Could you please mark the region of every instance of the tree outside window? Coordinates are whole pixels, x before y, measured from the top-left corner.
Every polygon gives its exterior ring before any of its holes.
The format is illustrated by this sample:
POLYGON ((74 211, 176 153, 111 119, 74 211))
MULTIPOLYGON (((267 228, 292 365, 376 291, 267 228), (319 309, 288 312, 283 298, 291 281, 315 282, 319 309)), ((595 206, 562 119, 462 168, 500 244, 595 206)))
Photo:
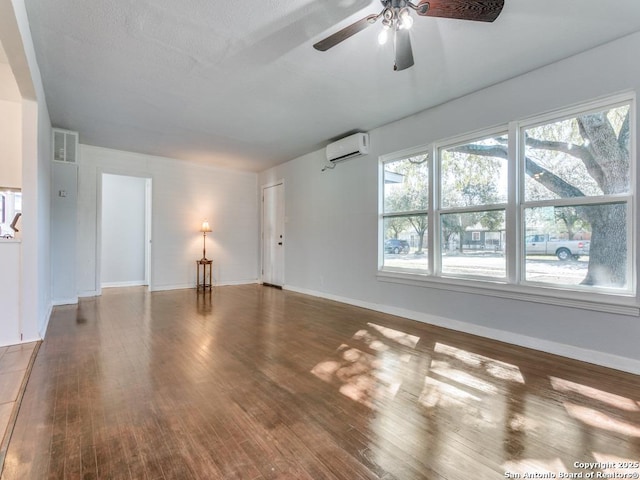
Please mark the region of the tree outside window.
POLYGON ((393 258, 385 253, 384 268, 416 269, 436 275, 450 275, 466 277, 492 277, 515 283, 543 283, 566 288, 628 291, 633 283, 630 277, 632 261, 629 251, 633 224, 630 214, 634 202, 631 175, 632 128, 631 101, 625 101, 537 121, 521 121, 513 130, 517 135, 498 134, 438 148, 436 159, 430 159, 429 152, 384 162, 384 239, 410 240, 410 252, 393 258), (430 203, 430 176, 435 170, 439 173, 433 181, 438 187, 439 197, 430 203), (431 228, 438 248, 429 257, 427 248, 431 228), (515 136, 521 146, 516 159, 509 159, 509 151, 514 152, 515 136), (509 178, 518 182, 511 191, 520 193, 509 198, 509 178), (517 238, 506 239, 506 231, 517 232, 517 238), (508 268, 520 272, 519 278, 507 274, 508 268), (416 257, 423 257, 418 266, 415 262, 416 257), (508 239, 512 248, 504 248, 508 239), (514 268, 521 261, 521 268, 514 268))
POLYGON ((428 259, 426 255, 426 245, 428 225, 429 191, 429 174, 428 153, 424 153, 384 163, 384 266, 418 271, 422 273, 428 271, 428 259), (408 245, 408 250, 399 250, 400 256, 396 253, 398 241, 406 241, 408 245))

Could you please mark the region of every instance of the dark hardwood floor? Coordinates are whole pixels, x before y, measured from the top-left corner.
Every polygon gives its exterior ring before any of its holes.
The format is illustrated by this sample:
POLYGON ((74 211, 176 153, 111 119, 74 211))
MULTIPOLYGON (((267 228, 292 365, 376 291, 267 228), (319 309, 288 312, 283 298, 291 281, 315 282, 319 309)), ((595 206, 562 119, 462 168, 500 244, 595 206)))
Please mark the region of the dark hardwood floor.
POLYGON ((535 473, 583 474, 572 478, 611 478, 614 473, 638 477, 640 454, 640 386, 639 377, 300 294, 254 285, 215 288, 211 295, 188 290, 148 293, 142 288, 106 290, 102 297, 81 300, 78 306, 56 307, 33 368, 8 450, 1 480, 74 479, 385 479, 465 479, 533 478, 535 473))

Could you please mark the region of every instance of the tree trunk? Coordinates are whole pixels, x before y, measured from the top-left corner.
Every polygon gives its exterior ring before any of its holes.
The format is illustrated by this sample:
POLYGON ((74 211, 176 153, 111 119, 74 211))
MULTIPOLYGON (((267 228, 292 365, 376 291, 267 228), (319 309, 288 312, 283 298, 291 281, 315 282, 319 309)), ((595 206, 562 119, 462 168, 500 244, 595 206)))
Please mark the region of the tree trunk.
MULTIPOLYGON (((595 180, 604 195, 628 193, 630 186, 629 175, 630 171, 629 138, 629 114, 627 113, 618 137, 605 112, 577 116, 578 129, 585 142, 581 145, 526 137, 526 143, 533 148, 564 152, 582 161, 591 177, 595 180)), ((627 243, 626 204, 609 204, 592 206, 575 206, 576 210, 581 218, 589 222, 592 230, 588 270, 582 284, 610 287, 624 287, 627 283, 627 243)), ((525 162, 526 174, 562 198, 576 198, 585 196, 578 186, 571 184, 537 163, 532 158, 526 157, 525 162)), ((492 156, 499 158, 508 158, 507 146, 506 145, 464 145, 454 150, 473 155, 492 156)))
POLYGON ((416 254, 420 254, 423 253, 424 233, 426 231, 421 231, 423 232, 417 232, 418 234, 418 247, 416 253, 416 254))
POLYGON ((611 204, 585 207, 581 207, 592 226, 592 235, 591 239, 588 270, 585 278, 581 283, 585 285, 593 285, 615 287, 622 287, 626 285, 627 277, 626 211, 626 204, 611 204))

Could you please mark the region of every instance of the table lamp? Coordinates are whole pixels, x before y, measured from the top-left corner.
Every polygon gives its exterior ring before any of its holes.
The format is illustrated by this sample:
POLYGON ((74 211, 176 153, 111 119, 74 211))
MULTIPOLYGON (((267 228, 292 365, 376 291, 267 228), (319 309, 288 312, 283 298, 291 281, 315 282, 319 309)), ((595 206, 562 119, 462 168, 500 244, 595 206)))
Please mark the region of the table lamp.
POLYGON ((206 235, 208 232, 212 232, 212 230, 207 220, 203 220, 200 230, 203 234, 203 257, 200 261, 207 261, 206 254, 206 235))

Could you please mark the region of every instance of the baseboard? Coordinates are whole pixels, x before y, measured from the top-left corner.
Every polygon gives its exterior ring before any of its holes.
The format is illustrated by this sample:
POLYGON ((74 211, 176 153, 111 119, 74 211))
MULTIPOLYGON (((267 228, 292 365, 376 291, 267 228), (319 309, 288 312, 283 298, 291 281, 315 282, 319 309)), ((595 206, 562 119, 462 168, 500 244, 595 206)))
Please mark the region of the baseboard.
POLYGON ((52 305, 55 306, 70 305, 77 304, 78 302, 78 297, 72 297, 74 298, 60 299, 55 299, 52 301, 52 305))
POLYGON ((250 279, 252 280, 247 280, 231 281, 215 283, 213 287, 220 286, 230 286, 245 285, 256 284, 260 283, 259 280, 255 279, 250 279))
POLYGON ((49 321, 50 321, 53 309, 53 305, 54 304, 50 303, 47 309, 47 313, 45 315, 44 319, 44 323, 42 327, 39 331, 38 334, 39 332, 40 339, 44 339, 45 337, 46 332, 48 328, 49 321))
POLYGON ((153 292, 158 291, 162 291, 177 290, 195 288, 195 285, 191 284, 175 284, 171 285, 164 285, 156 286, 158 285, 151 286, 149 287, 149 291, 153 292))
POLYGON ((145 286, 146 284, 147 283, 143 280, 139 281, 134 281, 112 282, 108 282, 102 283, 101 287, 104 288, 115 288, 124 287, 145 286))
MULTIPOLYGON (((179 284, 159 285, 149 286, 149 291, 153 292, 156 291, 165 291, 187 289, 193 289, 197 286, 193 283, 187 284, 179 284)), ((259 279, 248 279, 246 280, 241 280, 220 282, 214 283, 214 287, 221 286, 227 286, 242 285, 255 284, 259 283, 259 279)), ((144 283, 132 282, 114 282, 112 283, 106 283, 102 285, 102 288, 110 288, 134 286, 144 286, 144 283)), ((100 296, 102 293, 100 289, 95 291, 87 291, 79 292, 78 297, 82 298, 100 296)))
POLYGON ((101 291, 95 290, 93 291, 83 291, 78 293, 78 297, 81 298, 87 298, 99 296, 101 295, 101 291))
POLYGON ((450 329, 540 351, 634 374, 640 375, 640 361, 603 352, 591 350, 551 341, 468 323, 397 307, 367 302, 287 285, 283 289, 339 302, 379 312, 402 317, 436 326, 450 329))

